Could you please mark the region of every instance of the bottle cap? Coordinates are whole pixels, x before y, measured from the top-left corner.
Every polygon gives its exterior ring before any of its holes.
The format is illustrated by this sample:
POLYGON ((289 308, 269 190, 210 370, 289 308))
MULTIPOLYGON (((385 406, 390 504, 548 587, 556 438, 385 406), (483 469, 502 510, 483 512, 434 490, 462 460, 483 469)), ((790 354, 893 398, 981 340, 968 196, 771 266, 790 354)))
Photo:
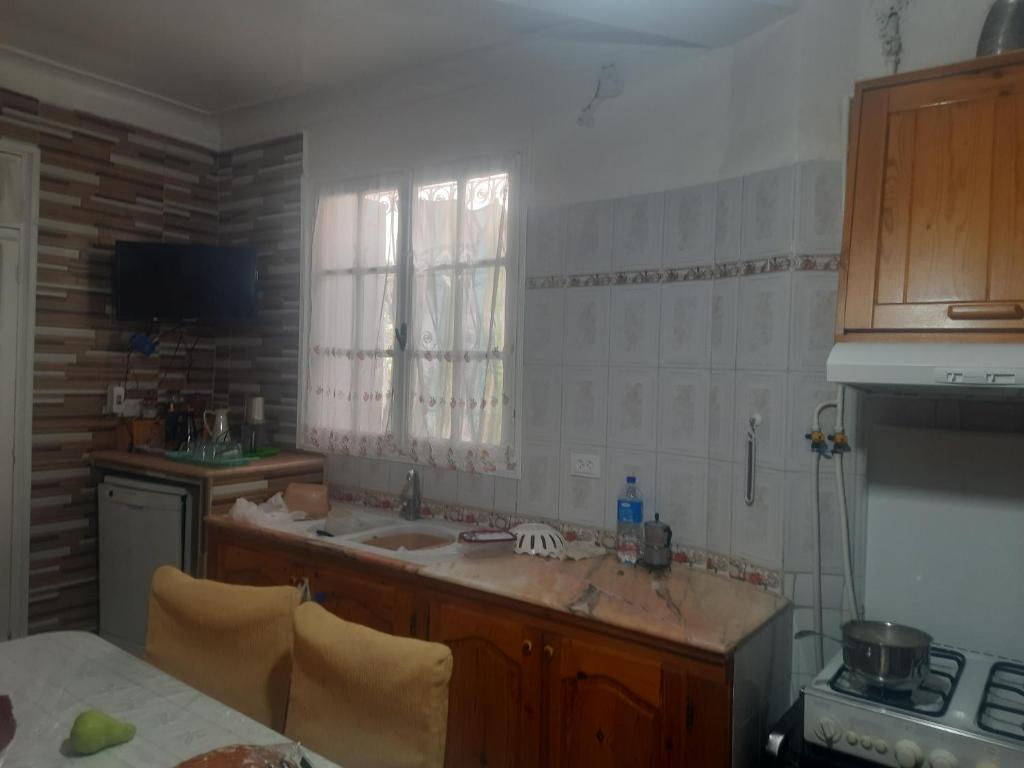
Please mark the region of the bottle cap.
POLYGON ((627 476, 626 478, 626 482, 629 483, 635 483, 636 481, 636 477, 634 476, 627 476))

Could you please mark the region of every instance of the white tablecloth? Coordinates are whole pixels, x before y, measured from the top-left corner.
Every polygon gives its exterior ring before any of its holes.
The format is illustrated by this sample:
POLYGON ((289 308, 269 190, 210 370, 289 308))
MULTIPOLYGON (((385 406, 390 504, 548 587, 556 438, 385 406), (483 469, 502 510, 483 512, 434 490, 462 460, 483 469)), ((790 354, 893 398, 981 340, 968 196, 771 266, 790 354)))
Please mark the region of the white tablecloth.
MULTIPOLYGON (((81 768, 129 767, 170 768, 184 760, 207 751, 232 744, 278 744, 287 740, 280 734, 223 705, 100 638, 84 632, 56 632, 0 643, 0 693, 10 696, 18 729, 13 741, 0 756, 0 768, 48 768, 54 765, 81 768), (130 742, 87 757, 67 757, 60 751, 76 716, 88 708, 96 708, 137 726, 136 737, 130 742)), ((317 768, 330 768, 334 765, 306 750, 307 759, 317 768)))

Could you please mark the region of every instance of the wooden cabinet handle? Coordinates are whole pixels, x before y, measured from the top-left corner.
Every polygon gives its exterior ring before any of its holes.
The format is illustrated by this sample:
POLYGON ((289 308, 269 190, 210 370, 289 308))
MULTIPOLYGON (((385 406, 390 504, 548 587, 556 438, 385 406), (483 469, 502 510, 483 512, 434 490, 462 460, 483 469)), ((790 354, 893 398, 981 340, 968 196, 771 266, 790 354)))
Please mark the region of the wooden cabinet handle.
POLYGON ((953 304, 948 307, 947 314, 950 319, 957 320, 1016 320, 1024 318, 1024 308, 1018 303, 1005 303, 1001 304, 989 303, 982 304, 953 304))
POLYGON ((524 640, 521 647, 522 649, 522 653, 525 657, 531 655, 533 649, 533 645, 532 641, 528 640, 524 640))
POLYGON ((555 656, 555 651, 552 645, 546 643, 543 647, 543 652, 544 656, 547 660, 551 660, 555 656))

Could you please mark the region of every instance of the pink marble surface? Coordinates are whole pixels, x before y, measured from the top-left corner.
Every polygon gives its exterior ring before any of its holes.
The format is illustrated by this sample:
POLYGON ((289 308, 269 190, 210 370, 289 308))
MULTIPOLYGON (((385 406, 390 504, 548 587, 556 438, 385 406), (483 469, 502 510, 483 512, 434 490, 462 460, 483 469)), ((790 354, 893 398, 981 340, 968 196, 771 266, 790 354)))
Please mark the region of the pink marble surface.
MULTIPOLYGON (((718 654, 730 654, 739 644, 789 604, 785 598, 743 582, 677 564, 670 570, 654 574, 642 568, 620 565, 613 555, 578 561, 560 560, 513 554, 482 558, 454 556, 429 564, 419 564, 385 554, 347 547, 334 540, 317 539, 291 531, 260 528, 262 534, 334 554, 343 560, 372 563, 558 611, 591 618, 596 621, 718 654)), ((207 525, 249 528, 246 524, 221 517, 207 519, 207 525)))
POLYGON ((679 566, 655 575, 644 569, 620 565, 613 555, 581 561, 558 561, 521 555, 509 555, 485 559, 458 558, 424 567, 419 574, 548 608, 588 617, 597 621, 720 654, 727 654, 788 604, 785 598, 725 577, 679 566))

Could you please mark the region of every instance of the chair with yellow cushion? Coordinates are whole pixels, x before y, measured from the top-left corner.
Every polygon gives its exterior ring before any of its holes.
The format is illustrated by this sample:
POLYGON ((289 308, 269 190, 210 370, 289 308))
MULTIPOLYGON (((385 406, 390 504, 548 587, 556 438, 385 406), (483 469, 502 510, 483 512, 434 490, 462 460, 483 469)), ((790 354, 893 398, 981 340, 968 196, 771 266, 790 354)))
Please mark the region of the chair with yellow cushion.
POLYGON ((300 602, 299 591, 292 587, 249 587, 195 579, 170 566, 163 566, 154 571, 150 595, 146 645, 147 660, 164 671, 225 704, 278 731, 283 730, 291 670, 293 615, 300 602))
POLYGON ((441 768, 444 761, 448 706, 448 691, 452 668, 452 653, 445 645, 392 636, 337 618, 315 603, 305 603, 295 611, 292 679, 285 735, 347 768, 441 768))

